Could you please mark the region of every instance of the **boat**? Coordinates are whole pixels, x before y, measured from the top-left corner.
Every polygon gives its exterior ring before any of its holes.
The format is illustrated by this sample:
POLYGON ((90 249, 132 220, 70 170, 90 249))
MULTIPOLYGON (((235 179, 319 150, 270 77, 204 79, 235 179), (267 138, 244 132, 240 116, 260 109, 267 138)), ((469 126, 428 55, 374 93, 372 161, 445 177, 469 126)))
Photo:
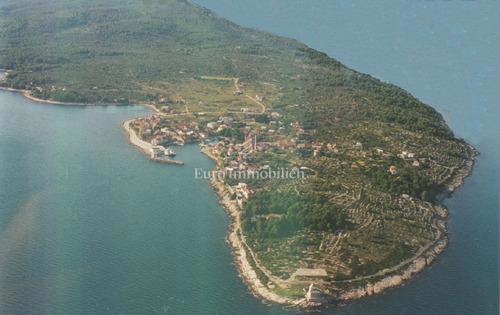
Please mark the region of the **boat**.
POLYGON ((164 150, 164 155, 167 156, 172 157, 176 156, 176 153, 172 150, 168 148, 164 150))

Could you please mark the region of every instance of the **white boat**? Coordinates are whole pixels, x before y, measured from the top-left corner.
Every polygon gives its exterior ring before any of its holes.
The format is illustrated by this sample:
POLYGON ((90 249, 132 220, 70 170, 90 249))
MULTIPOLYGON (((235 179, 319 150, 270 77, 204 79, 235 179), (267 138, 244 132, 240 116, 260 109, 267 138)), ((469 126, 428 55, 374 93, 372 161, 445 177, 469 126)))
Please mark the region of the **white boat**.
POLYGON ((168 148, 164 150, 164 155, 167 156, 171 157, 176 156, 176 153, 172 150, 168 148))

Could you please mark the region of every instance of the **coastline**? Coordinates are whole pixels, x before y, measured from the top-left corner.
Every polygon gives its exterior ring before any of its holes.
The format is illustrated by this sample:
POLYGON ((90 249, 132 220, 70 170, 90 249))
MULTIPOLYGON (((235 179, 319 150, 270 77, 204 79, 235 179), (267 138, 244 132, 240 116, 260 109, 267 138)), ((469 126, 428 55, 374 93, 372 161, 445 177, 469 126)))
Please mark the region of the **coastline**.
POLYGON ((177 165, 184 165, 184 162, 178 160, 168 159, 164 159, 152 158, 150 155, 151 149, 154 147, 150 143, 140 139, 130 125, 134 120, 133 118, 122 123, 122 127, 124 131, 128 134, 128 141, 132 144, 140 149, 144 154, 148 156, 150 160, 161 163, 177 165))
MULTIPOLYGON (((435 220, 435 225, 438 229, 437 237, 415 256, 403 262, 401 266, 390 272, 383 272, 382 279, 362 285, 357 288, 345 290, 340 290, 336 296, 327 296, 325 305, 357 299, 378 294, 388 289, 403 285, 435 261, 439 254, 443 252, 448 243, 447 219, 448 215, 447 209, 441 206, 443 200, 450 197, 454 191, 463 185, 466 178, 471 175, 478 153, 471 145, 467 144, 473 154, 463 161, 463 166, 450 178, 444 183, 446 190, 437 198, 435 206, 439 209, 438 216, 435 220)), ((293 299, 272 292, 259 278, 255 269, 249 259, 239 224, 239 211, 236 204, 224 196, 226 190, 223 184, 214 180, 210 183, 218 197, 220 203, 228 213, 232 221, 227 236, 228 243, 231 245, 233 257, 240 275, 254 295, 266 301, 283 305, 299 306, 305 308, 319 306, 315 304, 310 306, 304 299, 293 299)), ((40 99, 32 96, 29 90, 19 90, 0 86, 0 90, 19 93, 34 102, 53 105, 78 106, 115 106, 120 104, 103 104, 69 103, 40 99)), ((152 146, 151 144, 140 139, 130 125, 133 119, 123 122, 122 127, 128 135, 128 141, 137 147, 148 156, 152 146)), ((151 159, 153 161, 182 165, 181 161, 172 160, 168 161, 151 159)), ((217 162, 217 158, 202 148, 202 152, 217 162)), ((137 104, 148 107, 154 111, 159 112, 153 105, 142 103, 137 104)), ((352 282, 362 281, 362 279, 353 279, 352 282)), ((375 275, 363 277, 363 279, 368 279, 375 275)))
POLYGON ((38 98, 32 95, 30 90, 9 88, 9 87, 0 86, 0 90, 5 91, 11 92, 18 93, 30 100, 37 103, 53 105, 70 106, 123 106, 134 105, 134 104, 147 107, 153 111, 158 114, 163 115, 154 105, 146 103, 140 102, 135 102, 130 104, 110 103, 89 103, 67 102, 63 102, 38 98))
MULTIPOLYGON (((464 184, 466 178, 471 175, 479 152, 471 145, 467 144, 471 151, 471 155, 464 159, 462 167, 450 178, 445 183, 446 188, 441 197, 436 200, 437 217, 434 222, 437 232, 434 240, 421 250, 415 256, 404 261, 394 267, 382 270, 381 275, 375 274, 361 278, 338 282, 357 282, 377 276, 382 276, 383 278, 373 282, 367 281, 367 284, 351 289, 338 291, 335 297, 331 296, 325 296, 326 302, 322 304, 306 302, 305 298, 299 299, 293 299, 276 294, 266 287, 257 276, 257 272, 247 258, 247 251, 243 245, 244 237, 241 232, 238 205, 226 196, 226 189, 223 183, 219 182, 215 177, 209 182, 219 198, 219 202, 230 216, 231 222, 227 236, 227 240, 231 247, 234 261, 241 277, 255 296, 273 303, 304 308, 314 308, 357 299, 381 293, 385 290, 398 287, 403 285, 432 264, 445 249, 448 244, 448 231, 447 227, 448 211, 442 204, 443 200, 450 197, 453 193, 464 184)), ((202 152, 218 164, 218 159, 202 147, 202 152)))
POLYGON ((448 231, 447 227, 448 215, 448 209, 441 204, 443 200, 450 197, 459 188, 464 184, 466 178, 470 176, 472 173, 476 158, 480 154, 472 145, 466 144, 471 150, 471 155, 464 159, 462 168, 456 172, 456 174, 447 180, 445 184, 447 190, 436 201, 436 206, 439 211, 435 223, 439 232, 434 240, 427 249, 415 257, 408 263, 406 268, 401 269, 393 275, 390 275, 376 282, 367 284, 366 286, 349 290, 340 295, 340 300, 345 301, 352 300, 380 293, 387 289, 398 287, 404 284, 433 263, 444 250, 448 244, 448 231))
POLYGON ((54 105, 73 106, 97 106, 118 105, 116 104, 98 104, 80 103, 62 102, 50 100, 41 99, 33 96, 30 90, 26 90, 10 88, 8 87, 0 86, 0 90, 18 93, 30 100, 37 103, 54 105))
MULTIPOLYGON (((168 159, 155 159, 150 157, 150 153, 152 145, 140 139, 135 132, 130 126, 130 123, 135 119, 131 119, 122 123, 122 127, 127 133, 129 142, 137 147, 153 161, 161 163, 177 165, 184 165, 184 162, 178 160, 168 159)), ((24 97, 34 102, 41 104, 64 106, 128 106, 123 104, 113 103, 93 103, 95 104, 86 103, 64 102, 42 99, 33 96, 29 90, 24 90, 11 88, 0 86, 0 91, 7 91, 21 94, 24 97)), ((137 105, 144 106, 158 114, 163 115, 154 105, 140 102, 137 102, 137 105)))
POLYGON ((285 305, 297 305, 302 301, 298 300, 294 300, 277 294, 269 290, 260 280, 248 257, 249 256, 244 246, 241 234, 239 212, 235 207, 237 206, 226 197, 224 197, 225 189, 221 183, 217 183, 215 179, 211 183, 220 199, 220 203, 231 217, 232 221, 228 232, 227 239, 232 249, 232 255, 240 275, 251 289, 251 290, 256 296, 273 303, 285 305))
POLYGON ((152 145, 149 143, 140 139, 130 125, 131 123, 134 119, 130 119, 122 123, 122 127, 124 130, 128 135, 128 142, 139 148, 144 154, 149 155, 150 150, 152 149, 152 145))
MULTIPOLYGON (((219 181, 216 177, 212 177, 210 184, 218 197, 220 205, 225 209, 231 220, 231 224, 227 233, 227 241, 231 247, 232 251, 232 255, 239 274, 255 296, 269 302, 284 305, 298 305, 302 300, 296 300, 281 296, 269 290, 260 280, 250 262, 241 236, 240 219, 240 212, 236 203, 226 196, 226 189, 223 183, 219 181)), ((218 165, 218 159, 210 153, 206 148, 202 147, 201 152, 205 154, 218 165)))

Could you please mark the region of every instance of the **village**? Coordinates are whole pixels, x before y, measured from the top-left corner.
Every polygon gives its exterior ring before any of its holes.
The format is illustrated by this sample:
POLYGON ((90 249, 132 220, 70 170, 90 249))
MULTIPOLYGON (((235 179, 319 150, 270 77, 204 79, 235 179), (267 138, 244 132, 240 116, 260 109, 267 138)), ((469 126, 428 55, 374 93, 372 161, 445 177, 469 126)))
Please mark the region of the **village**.
MULTIPOLYGON (((270 167, 262 163, 258 157, 266 154, 293 153, 307 153, 304 157, 309 158, 333 157, 343 153, 348 153, 352 158, 351 169, 355 170, 381 159, 388 159, 396 157, 415 168, 427 163, 427 158, 418 157, 415 153, 404 150, 396 155, 379 148, 368 150, 364 149, 364 144, 358 141, 340 153, 340 146, 335 143, 311 142, 301 139, 306 132, 301 126, 299 122, 293 122, 286 125, 279 119, 283 116, 277 112, 271 112, 263 122, 257 122, 255 116, 245 115, 231 115, 215 117, 212 121, 206 113, 197 113, 193 119, 175 115, 176 111, 164 105, 160 111, 169 115, 154 114, 149 117, 136 119, 132 123, 133 128, 140 138, 152 145, 151 158, 174 157, 176 154, 172 147, 193 143, 199 143, 202 147, 206 147, 207 152, 218 159, 226 172, 241 171, 255 172, 270 167)), ((387 173, 394 176, 398 176, 398 167, 390 164, 387 168, 387 173)))
MULTIPOLYGON (((154 114, 149 117, 136 119, 131 122, 131 126, 140 139, 151 144, 150 157, 154 160, 168 159, 176 156, 175 147, 193 143, 199 143, 203 150, 217 161, 220 168, 228 174, 235 172, 244 172, 253 173, 269 169, 270 165, 263 163, 260 157, 267 154, 292 153, 298 150, 312 150, 313 157, 319 157, 323 151, 338 152, 334 144, 326 144, 319 142, 310 144, 298 138, 305 133, 298 122, 294 122, 285 127, 278 112, 271 112, 269 117, 275 120, 270 120, 265 123, 257 122, 253 116, 241 115, 221 116, 210 120, 205 113, 198 113, 196 120, 189 121, 186 117, 175 116, 175 111, 162 108, 161 113, 169 112, 169 115, 154 114), (290 139, 289 132, 297 136, 290 139)), ((233 187, 228 187, 237 196, 241 206, 250 196, 252 192, 248 184, 239 182, 233 187)), ((309 168, 297 164, 303 171, 309 168)))
MULTIPOLYGON (((427 202, 428 192, 418 190, 418 181, 425 185, 424 177, 414 177, 418 173, 424 173, 437 182, 446 182, 453 173, 452 169, 443 168, 449 159, 435 150, 415 150, 424 143, 413 143, 414 135, 406 139, 398 135, 381 146, 362 139, 339 136, 328 142, 323 140, 317 129, 304 127, 300 121, 264 104, 266 97, 258 94, 250 98, 263 107, 258 112, 245 106, 223 112, 210 112, 208 104, 200 102, 196 107, 180 98, 173 102, 160 96, 153 115, 131 121, 130 126, 141 140, 150 145, 148 153, 151 159, 160 162, 182 165, 182 161, 176 160, 176 147, 197 143, 203 152, 216 162, 216 170, 228 175, 212 183, 217 189, 221 201, 234 218, 235 226, 232 242, 238 252, 248 253, 240 257, 240 265, 256 270, 258 277, 251 281, 259 281, 267 291, 286 290, 288 296, 300 299, 306 294, 307 303, 323 302, 323 294, 340 296, 336 288, 343 288, 348 283, 367 284, 371 279, 395 275, 420 255, 446 233, 441 221, 447 212, 427 202), (269 189, 293 190, 299 195, 319 194, 328 197, 332 206, 342 209, 345 221, 333 231, 298 230, 292 235, 263 238, 247 227, 274 225, 285 219, 285 214, 264 210, 262 214, 253 214, 245 207, 254 197, 258 198, 269 189), (249 174, 279 167, 294 167, 308 173, 307 179, 286 181, 276 185, 273 180, 252 180, 252 176, 233 178, 229 174, 240 173, 249 174), (394 241, 403 242, 399 255, 381 260, 381 253, 392 251, 394 241), (401 220, 394 220, 395 213, 389 209, 404 209, 401 220), (411 181, 417 190, 405 190, 406 183, 411 181), (379 240, 368 249, 362 243, 372 242, 374 237, 379 240), (331 181, 326 183, 322 180, 326 175, 331 181), (380 273, 381 266, 391 267, 380 273), (398 240, 397 234, 406 236, 398 240), (241 225, 246 223, 247 231, 241 225)), ((246 97, 244 91, 235 83, 234 97, 246 97)), ((450 150, 463 150, 459 145, 451 144, 450 150)))

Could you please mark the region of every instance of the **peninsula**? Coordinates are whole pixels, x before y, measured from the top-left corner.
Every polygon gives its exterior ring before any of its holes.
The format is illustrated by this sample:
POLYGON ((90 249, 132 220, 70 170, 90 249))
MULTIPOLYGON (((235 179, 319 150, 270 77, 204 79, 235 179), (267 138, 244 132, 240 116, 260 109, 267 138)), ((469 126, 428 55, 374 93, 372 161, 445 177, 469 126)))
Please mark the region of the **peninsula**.
POLYGON ((233 220, 228 235, 238 269, 248 285, 256 295, 272 302, 310 307, 372 295, 401 284, 431 264, 447 244, 447 209, 440 205, 442 198, 460 186, 472 170, 476 151, 464 141, 455 137, 439 113, 400 88, 349 68, 338 61, 295 40, 241 27, 187 1, 179 0, 149 1, 125 1, 41 0, 34 3, 27 0, 4 0, 0 5, 0 69, 7 69, 0 74, 0 87, 21 91, 28 97, 57 104, 141 104, 149 106, 154 114, 123 123, 131 142, 154 160, 167 163, 183 164, 171 157, 176 147, 190 142, 199 143, 203 152, 214 159, 217 172, 228 174, 235 172, 250 174, 273 169, 295 169, 305 173, 306 177, 294 179, 214 178, 210 180, 221 202, 233 220))

